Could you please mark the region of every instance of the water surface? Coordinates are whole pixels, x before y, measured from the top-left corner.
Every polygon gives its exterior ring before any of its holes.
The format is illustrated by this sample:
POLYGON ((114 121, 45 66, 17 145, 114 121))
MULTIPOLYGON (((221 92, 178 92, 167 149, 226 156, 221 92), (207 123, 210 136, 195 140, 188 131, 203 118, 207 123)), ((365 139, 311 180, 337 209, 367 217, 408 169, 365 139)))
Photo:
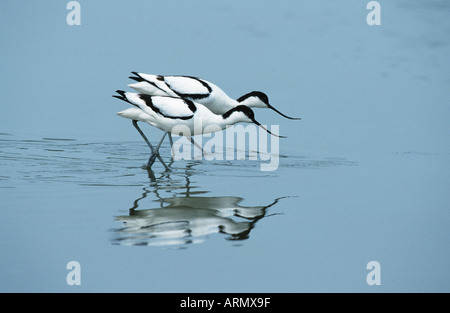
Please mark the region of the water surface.
MULTIPOLYGON (((1 51, 0 178, 0 291, 110 292, 115 291, 174 292, 277 292, 354 291, 361 292, 450 291, 449 206, 450 149, 448 144, 450 104, 450 74, 449 6, 447 1, 381 1, 381 26, 366 25, 366 3, 359 1, 262 2, 196 1, 196 5, 178 0, 170 3, 109 1, 81 2, 82 18, 80 26, 67 26, 65 2, 3 1, 0 8, 1 41, 7 43, 1 51), (244 160, 184 160, 171 162, 169 145, 164 142, 161 153, 172 170, 166 173, 158 162, 150 172, 144 167, 149 155, 148 148, 128 121, 115 115, 128 105, 111 97, 116 89, 126 89, 131 70, 159 74, 189 74, 215 82, 235 98, 255 89, 268 93, 271 104, 288 115, 301 117, 302 121, 289 121, 266 110, 254 110, 260 123, 279 126, 281 136, 278 170, 260 172, 261 159, 249 160, 250 151, 244 160), (66 265, 72 260, 81 264, 81 286, 68 286, 66 265), (381 264, 381 286, 369 286, 366 280, 370 260, 381 264)), ((143 131, 156 143, 162 132, 144 124, 143 131)))

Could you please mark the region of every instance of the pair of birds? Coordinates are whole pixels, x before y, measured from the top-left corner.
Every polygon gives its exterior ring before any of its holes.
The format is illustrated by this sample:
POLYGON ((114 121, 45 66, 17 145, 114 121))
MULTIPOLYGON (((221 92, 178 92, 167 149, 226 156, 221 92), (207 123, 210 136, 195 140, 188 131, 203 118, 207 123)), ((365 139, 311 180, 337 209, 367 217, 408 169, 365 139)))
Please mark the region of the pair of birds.
MULTIPOLYGON (((222 129, 240 122, 253 123, 264 129, 270 134, 282 138, 286 137, 273 134, 258 122, 251 107, 271 109, 286 118, 296 120, 300 119, 287 116, 270 105, 267 95, 262 92, 256 91, 248 93, 237 99, 232 99, 218 86, 205 80, 190 76, 163 76, 132 72, 133 76, 129 76, 137 82, 127 85, 139 93, 134 93, 117 90, 117 95, 112 96, 134 105, 132 107, 116 114, 122 117, 131 119, 134 126, 150 148, 151 154, 146 167, 151 168, 157 158, 165 168, 169 169, 159 154, 159 149, 166 136, 169 135, 170 145, 174 145, 171 135, 175 126, 183 125, 189 128, 192 136, 210 132, 217 131, 217 127, 222 129), (153 146, 137 124, 138 121, 145 122, 164 131, 165 133, 156 147, 153 146), (194 121, 203 127, 194 127, 194 121), (217 126, 212 131, 211 125, 217 126)), ((196 144, 192 137, 188 137, 192 143, 202 151, 202 147, 196 144)))

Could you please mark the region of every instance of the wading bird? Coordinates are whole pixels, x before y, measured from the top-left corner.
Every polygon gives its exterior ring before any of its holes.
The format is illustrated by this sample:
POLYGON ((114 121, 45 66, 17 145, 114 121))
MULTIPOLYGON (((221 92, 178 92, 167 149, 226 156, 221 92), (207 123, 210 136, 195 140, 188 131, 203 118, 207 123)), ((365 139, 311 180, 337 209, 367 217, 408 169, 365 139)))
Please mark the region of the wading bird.
POLYGON ((253 123, 264 129, 270 134, 282 138, 286 137, 273 134, 267 129, 255 120, 254 113, 250 108, 244 105, 239 105, 222 114, 216 114, 203 105, 184 98, 180 98, 165 96, 154 96, 146 94, 133 93, 117 90, 118 95, 112 96, 127 102, 134 106, 118 113, 119 116, 130 119, 149 147, 152 153, 147 164, 148 169, 152 166, 157 157, 168 171, 167 166, 159 155, 159 148, 167 134, 173 133, 179 135, 179 126, 184 126, 190 130, 189 135, 184 133, 182 134, 187 137, 195 144, 190 136, 219 131, 240 122, 253 123), (165 133, 155 149, 137 125, 137 121, 147 122, 151 125, 164 131, 165 133))
POLYGON ((244 95, 237 99, 233 99, 226 94, 223 90, 216 85, 200 78, 189 76, 174 75, 168 76, 147 74, 135 72, 132 72, 135 76, 128 77, 138 82, 127 85, 140 93, 158 96, 168 96, 181 98, 193 101, 202 104, 214 113, 219 114, 225 113, 231 109, 240 105, 244 105, 251 108, 268 108, 276 112, 287 119, 299 120, 300 118, 290 117, 282 113, 273 107, 269 102, 268 96, 262 92, 258 91, 253 91, 244 95))

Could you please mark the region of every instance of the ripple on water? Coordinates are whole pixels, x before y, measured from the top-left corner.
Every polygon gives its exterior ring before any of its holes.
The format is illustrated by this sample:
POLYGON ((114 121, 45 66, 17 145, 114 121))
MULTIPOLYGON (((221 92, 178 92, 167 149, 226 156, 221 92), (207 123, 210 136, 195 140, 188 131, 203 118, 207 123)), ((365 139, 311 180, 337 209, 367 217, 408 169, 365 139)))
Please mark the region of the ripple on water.
MULTIPOLYGON (((62 138, 22 139, 16 139, 11 135, 2 135, 0 139, 0 187, 4 188, 13 187, 18 181, 24 183, 73 183, 85 186, 131 186, 140 185, 144 182, 136 179, 136 175, 142 175, 142 171, 149 155, 148 147, 140 142, 83 142, 73 139, 62 138), (11 182, 13 177, 15 182, 11 182)), ((189 172, 205 176, 236 177, 263 177, 278 176, 278 171, 261 172, 260 167, 262 160, 248 160, 248 153, 245 160, 222 160, 218 159, 206 160, 187 160, 169 161, 170 150, 168 144, 161 146, 161 153, 170 165, 172 174, 180 174, 184 175, 189 172)), ((356 162, 337 157, 309 158, 305 156, 281 155, 279 159, 279 168, 300 169, 319 169, 327 167, 344 166, 355 166, 356 162)), ((163 167, 157 162, 149 173, 163 173, 163 167)))
MULTIPOLYGON (((248 153, 245 160, 191 160, 169 161, 170 149, 167 143, 162 146, 161 153, 171 168, 171 172, 165 172, 161 164, 155 163, 154 170, 146 170, 144 166, 149 156, 148 146, 140 142, 83 142, 71 139, 47 138, 36 140, 16 140, 10 136, 1 136, 0 141, 0 188, 4 189, 31 184, 73 184, 89 187, 110 187, 135 186, 142 190, 142 194, 136 199, 130 200, 130 207, 126 210, 122 207, 119 212, 127 212, 120 215, 116 214, 117 227, 111 230, 111 243, 115 245, 154 245, 158 246, 185 247, 189 244, 202 242, 214 234, 235 242, 248 239, 253 229, 259 220, 268 216, 281 214, 271 209, 282 198, 270 199, 265 203, 254 203, 250 206, 244 206, 240 204, 243 198, 227 195, 226 190, 214 190, 214 196, 208 195, 210 191, 200 186, 202 181, 221 180, 225 179, 231 182, 233 177, 244 178, 245 182, 256 181, 248 178, 254 177, 259 178, 279 176, 279 171, 261 172, 260 167, 261 160, 248 160, 248 153)), ((281 169, 318 169, 335 166, 348 166, 357 164, 342 158, 309 158, 305 156, 283 155, 279 157, 281 169)))

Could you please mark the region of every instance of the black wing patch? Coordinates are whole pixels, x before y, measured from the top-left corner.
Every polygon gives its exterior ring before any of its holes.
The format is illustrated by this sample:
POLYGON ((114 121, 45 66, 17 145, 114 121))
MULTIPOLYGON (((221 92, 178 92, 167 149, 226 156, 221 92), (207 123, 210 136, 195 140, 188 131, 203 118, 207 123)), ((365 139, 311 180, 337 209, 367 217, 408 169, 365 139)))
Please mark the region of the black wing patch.
POLYGON ((191 100, 183 99, 186 104, 187 104, 189 109, 194 113, 196 112, 197 108, 193 102, 191 100))
POLYGON ((133 105, 134 106, 139 107, 139 106, 133 103, 128 100, 125 94, 125 91, 121 90, 116 90, 117 93, 121 95, 120 96, 114 95, 112 96, 114 97, 129 103, 133 105))
MULTIPOLYGON (((132 72, 132 74, 136 75, 136 77, 132 76, 129 76, 129 78, 134 80, 138 82, 144 82, 144 81, 148 83, 158 89, 166 93, 166 91, 162 89, 153 82, 150 81, 146 79, 139 75, 140 74, 136 72, 132 72)), ((161 76, 158 76, 157 79, 160 80, 162 80, 158 78, 161 76)))
POLYGON ((144 101, 147 106, 151 108, 154 112, 166 118, 187 120, 192 118, 197 109, 195 105, 192 101, 184 99, 180 99, 169 97, 160 97, 163 98, 167 98, 174 99, 182 101, 187 104, 187 105, 189 109, 192 113, 191 115, 172 115, 168 114, 163 111, 158 107, 154 105, 153 100, 152 101, 153 96, 145 94, 139 94, 139 97, 144 101))
POLYGON ((196 94, 192 93, 181 93, 173 89, 167 81, 165 81, 163 76, 158 76, 158 80, 164 81, 167 86, 175 93, 181 98, 185 99, 196 100, 203 99, 208 97, 212 91, 212 88, 207 83, 200 79, 196 77, 190 76, 181 76, 179 77, 184 77, 192 79, 197 81, 205 87, 208 91, 208 93, 204 94, 199 94, 201 93, 196 94))

